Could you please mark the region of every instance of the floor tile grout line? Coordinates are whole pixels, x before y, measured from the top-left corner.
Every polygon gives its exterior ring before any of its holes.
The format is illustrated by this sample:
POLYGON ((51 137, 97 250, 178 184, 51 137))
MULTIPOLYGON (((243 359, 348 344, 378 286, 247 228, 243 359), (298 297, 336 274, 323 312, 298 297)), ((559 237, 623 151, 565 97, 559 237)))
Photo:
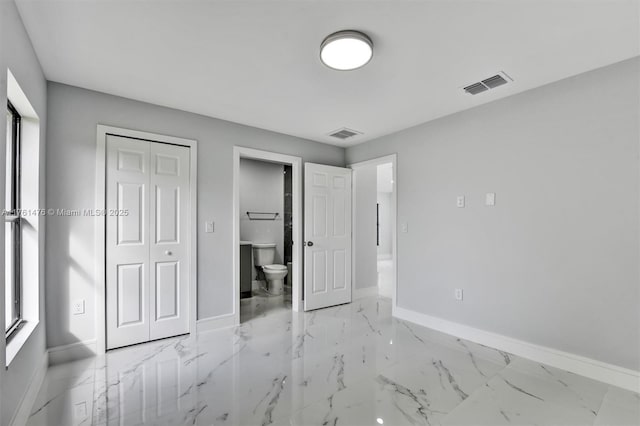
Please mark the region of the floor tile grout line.
POLYGON ((596 424, 595 423, 598 419, 598 417, 606 399, 607 399, 607 397, 612 390, 612 386, 610 384, 607 389, 607 392, 605 392, 596 412, 596 414, 595 416, 592 424, 596 424))
POLYGON ((486 381, 471 392, 468 397, 463 400, 449 411, 440 421, 445 421, 451 414, 466 402, 470 400, 476 394, 483 391, 485 387, 489 387, 488 384, 491 380, 500 375, 504 371, 508 368, 511 363, 507 364, 502 368, 488 377, 486 381))

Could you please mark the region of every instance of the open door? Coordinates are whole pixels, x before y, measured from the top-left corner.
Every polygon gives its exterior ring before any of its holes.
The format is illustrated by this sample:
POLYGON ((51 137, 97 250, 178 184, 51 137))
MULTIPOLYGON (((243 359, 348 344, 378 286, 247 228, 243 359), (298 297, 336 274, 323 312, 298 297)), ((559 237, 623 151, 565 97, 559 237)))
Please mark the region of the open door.
POLYGON ((305 163, 305 173, 304 216, 305 220, 304 287, 304 311, 337 305, 351 302, 351 280, 352 240, 351 234, 352 170, 344 168, 309 163, 305 163))

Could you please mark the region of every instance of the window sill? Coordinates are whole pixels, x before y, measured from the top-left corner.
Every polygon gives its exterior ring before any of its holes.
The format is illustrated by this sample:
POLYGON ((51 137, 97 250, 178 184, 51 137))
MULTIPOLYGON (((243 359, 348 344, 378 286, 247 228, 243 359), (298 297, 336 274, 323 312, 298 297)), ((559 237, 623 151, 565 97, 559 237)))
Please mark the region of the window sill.
POLYGON ((36 321, 27 321, 16 333, 6 345, 6 368, 8 368, 35 329, 39 323, 36 321))

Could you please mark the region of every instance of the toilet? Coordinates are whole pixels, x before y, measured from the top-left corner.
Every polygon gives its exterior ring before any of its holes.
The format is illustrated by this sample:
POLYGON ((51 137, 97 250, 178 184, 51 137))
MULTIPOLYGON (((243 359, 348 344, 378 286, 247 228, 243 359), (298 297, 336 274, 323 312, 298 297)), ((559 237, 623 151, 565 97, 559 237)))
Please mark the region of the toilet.
POLYGON ((284 283, 284 279, 287 275, 288 271, 285 265, 274 264, 276 245, 275 243, 253 243, 253 251, 254 265, 263 271, 267 284, 267 290, 270 295, 280 295, 283 293, 284 283))

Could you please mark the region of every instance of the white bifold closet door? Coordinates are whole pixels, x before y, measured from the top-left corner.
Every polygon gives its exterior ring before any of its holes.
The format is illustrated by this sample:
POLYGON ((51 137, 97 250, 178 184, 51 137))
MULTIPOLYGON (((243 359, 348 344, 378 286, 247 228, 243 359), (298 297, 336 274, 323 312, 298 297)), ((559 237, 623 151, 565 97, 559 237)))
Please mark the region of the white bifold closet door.
POLYGON ((189 261, 190 163, 189 147, 179 146, 111 135, 107 136, 106 180, 106 299, 107 349, 183 334, 189 332, 189 261))
POLYGON ((352 293, 351 280, 352 240, 351 206, 352 198, 352 169, 309 163, 305 163, 305 192, 304 196, 305 240, 304 269, 304 311, 312 310, 351 302, 352 293))

